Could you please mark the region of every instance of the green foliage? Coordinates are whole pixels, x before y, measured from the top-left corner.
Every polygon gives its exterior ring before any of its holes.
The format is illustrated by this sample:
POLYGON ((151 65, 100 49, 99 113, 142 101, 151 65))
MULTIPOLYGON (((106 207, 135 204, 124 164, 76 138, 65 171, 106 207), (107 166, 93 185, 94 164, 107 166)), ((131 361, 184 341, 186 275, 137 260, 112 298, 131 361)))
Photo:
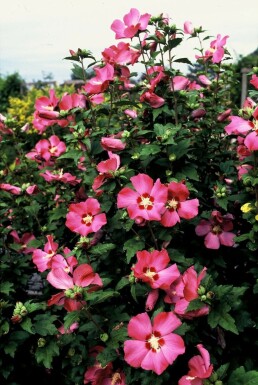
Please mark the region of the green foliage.
MULTIPOLYGON (((1 385, 18 384, 24 367, 32 372, 22 380, 21 385, 37 381, 41 376, 44 383, 64 385, 82 385, 88 369, 98 377, 94 383, 137 384, 177 385, 180 378, 188 373, 188 363, 201 345, 208 351, 213 368, 212 374, 202 381, 204 385, 254 385, 257 381, 257 314, 255 306, 258 287, 257 249, 258 245, 258 156, 257 149, 240 158, 237 134, 225 135, 225 127, 230 121, 221 119, 221 113, 229 109, 234 117, 238 114, 255 128, 256 120, 255 105, 239 111, 232 98, 232 88, 235 82, 234 67, 227 66, 228 52, 220 63, 213 63, 211 57, 199 60, 190 80, 183 77, 186 85, 180 86, 176 81, 182 74, 173 63, 189 63, 189 58, 176 57, 176 49, 188 37, 174 25, 169 25, 160 17, 150 19, 145 43, 140 46, 136 35, 132 61, 143 62, 147 71, 139 80, 132 82, 134 73, 129 74, 130 63, 96 61, 89 51, 79 49, 66 59, 74 62, 73 76, 84 79, 86 84, 78 92, 72 89, 30 90, 22 99, 15 94, 9 99, 8 115, 0 120, 0 233, 0 329, 1 385), (183 338, 186 350, 159 376, 154 371, 132 366, 125 360, 124 343, 133 332, 127 326, 132 318, 146 311, 152 320, 162 312, 173 313, 182 323, 172 332, 183 338), (68 220, 74 208, 80 213, 80 203, 88 202, 93 199, 97 208, 82 214, 79 222, 73 212, 72 227, 68 220), (139 186, 132 177, 149 176, 151 188, 142 178, 139 186), (211 84, 203 85, 197 75, 207 75, 211 84), (105 149, 102 138, 116 139, 105 149), (33 118, 35 101, 40 98, 41 104, 33 118), (147 265, 146 256, 155 252, 155 258, 147 265), (243 176, 238 171, 244 164, 249 166, 243 176), (104 82, 96 75, 103 70, 102 77, 109 76, 104 82), (169 213, 172 224, 165 221, 165 212, 169 213), (157 210, 155 219, 145 216, 153 214, 153 207, 157 210), (25 123, 31 124, 29 129, 21 129, 25 123), (166 268, 174 269, 175 273, 167 273, 166 268), (87 86, 101 88, 89 91, 87 86)), ((200 27, 191 36, 206 45, 209 38, 200 27)), ((149 350, 150 338, 147 334, 143 344, 149 350)), ((257 101, 257 91, 253 90, 252 97, 257 101)), ((0 91, 4 81, 0 79, 0 91)))

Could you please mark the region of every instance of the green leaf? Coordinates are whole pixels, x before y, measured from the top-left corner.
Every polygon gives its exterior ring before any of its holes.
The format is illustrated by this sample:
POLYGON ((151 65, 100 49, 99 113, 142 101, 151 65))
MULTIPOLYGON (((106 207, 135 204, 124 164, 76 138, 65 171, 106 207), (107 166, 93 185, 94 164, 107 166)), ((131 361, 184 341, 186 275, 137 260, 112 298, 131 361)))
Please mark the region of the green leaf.
POLYGON ((59 355, 59 347, 56 342, 57 341, 51 340, 46 345, 42 347, 38 347, 36 350, 35 355, 37 363, 42 364, 47 368, 50 369, 52 366, 52 362, 54 357, 59 355))
POLYGON ((160 146, 155 144, 146 144, 148 145, 142 146, 142 149, 140 153, 140 156, 144 157, 148 157, 149 155, 153 155, 159 153, 160 151, 160 146))
POLYGON ((188 311, 192 311, 201 309, 204 305, 204 304, 200 299, 196 298, 197 299, 192 300, 189 304, 186 310, 188 313, 188 311))
POLYGON ((38 310, 44 310, 48 307, 47 306, 45 302, 34 303, 30 300, 24 303, 24 305, 26 308, 29 314, 30 313, 31 313, 38 310))
POLYGON ((116 245, 112 243, 107 243, 105 244, 98 244, 92 247, 89 251, 90 254, 98 256, 108 255, 111 250, 115 249, 116 245))
POLYGON ((129 279, 126 277, 122 277, 117 284, 115 288, 115 290, 119 291, 120 290, 124 287, 130 284, 129 279))
POLYGON ((70 150, 63 154, 58 157, 58 159, 73 159, 75 164, 77 165, 79 159, 82 155, 83 154, 82 151, 74 150, 70 150))
POLYGON ((228 202, 228 198, 227 197, 221 198, 217 198, 216 196, 216 203, 222 208, 226 211, 227 211, 228 202))
POLYGON ((187 58, 181 58, 174 60, 174 62, 183 63, 187 64, 192 65, 192 62, 187 58))
POLYGON ((97 361, 100 362, 101 366, 104 367, 110 362, 114 361, 118 356, 118 354, 116 350, 112 348, 106 347, 102 352, 97 355, 97 361))
POLYGON ((123 250, 126 251, 127 263, 129 264, 132 258, 136 253, 138 251, 143 250, 145 246, 145 242, 135 238, 132 238, 125 242, 125 243, 123 247, 123 250))
POLYGON ((30 318, 28 317, 27 317, 21 322, 20 326, 23 327, 21 328, 31 334, 35 334, 35 331, 34 331, 32 322, 30 318))
POLYGON ((32 201, 30 206, 28 206, 24 207, 24 209, 29 215, 33 216, 37 216, 40 209, 40 205, 36 201, 32 201))
POLYGON ((79 318, 80 312, 76 311, 70 311, 72 312, 68 312, 67 314, 64 318, 64 329, 67 330, 68 330, 70 326, 74 323, 79 321, 79 318))
POLYGON ((110 298, 120 296, 119 292, 115 291, 111 289, 107 289, 103 291, 102 290, 97 292, 89 293, 87 293, 87 301, 89 301, 91 305, 95 305, 104 302, 110 298))
POLYGON ((226 314, 221 314, 219 320, 218 324, 224 329, 232 332, 233 333, 238 335, 239 333, 235 324, 235 320, 234 319, 229 313, 224 313, 226 314))
POLYGON ((9 282, 4 282, 0 284, 0 291, 1 293, 9 295, 11 293, 9 292, 13 292, 16 290, 12 287, 14 286, 13 283, 9 282))
POLYGON ((232 372, 228 381, 228 385, 257 385, 258 383, 258 371, 253 370, 246 372, 243 366, 241 366, 232 372))
POLYGON ((220 366, 216 371, 217 374, 219 379, 223 379, 227 373, 228 369, 230 364, 228 363, 225 364, 220 366))
POLYGON ((55 322, 57 317, 53 315, 45 314, 39 314, 41 315, 37 315, 34 319, 36 321, 34 324, 34 328, 36 333, 42 336, 53 335, 57 333, 57 329, 53 322, 55 322))

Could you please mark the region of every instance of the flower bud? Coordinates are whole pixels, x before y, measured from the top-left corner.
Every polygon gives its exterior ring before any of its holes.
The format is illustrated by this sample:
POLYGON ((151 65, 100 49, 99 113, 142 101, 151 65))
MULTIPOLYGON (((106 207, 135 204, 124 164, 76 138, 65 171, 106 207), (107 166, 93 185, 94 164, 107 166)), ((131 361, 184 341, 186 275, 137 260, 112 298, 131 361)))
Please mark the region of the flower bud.
POLYGON ((106 342, 109 338, 108 334, 106 333, 104 333, 100 335, 100 337, 101 341, 106 342))
POLYGON ((37 343, 39 348, 44 347, 46 344, 46 340, 43 338, 39 338, 37 343))

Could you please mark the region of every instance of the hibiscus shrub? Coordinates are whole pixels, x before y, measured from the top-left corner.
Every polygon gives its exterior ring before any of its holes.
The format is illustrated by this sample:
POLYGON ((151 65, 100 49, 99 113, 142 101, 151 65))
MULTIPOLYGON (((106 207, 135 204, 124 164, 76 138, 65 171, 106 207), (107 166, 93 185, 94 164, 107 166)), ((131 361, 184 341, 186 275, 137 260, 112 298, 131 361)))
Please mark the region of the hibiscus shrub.
POLYGON ((156 17, 133 8, 120 20, 115 20, 110 26, 119 42, 103 50, 99 62, 86 50, 71 51, 66 59, 73 62, 74 70, 85 82, 78 90, 58 97, 52 88, 47 96, 36 98, 32 126, 22 126, 11 116, 1 116, 0 126, 1 138, 1 293, 1 385, 19 385, 36 381, 40 384, 88 384, 121 385, 154 383, 158 385, 242 385, 258 383, 257 352, 257 317, 256 304, 258 289, 257 251, 258 247, 258 157, 257 100, 258 76, 253 72, 250 84, 251 92, 241 109, 231 103, 230 94, 233 76, 227 61, 231 57, 225 47, 228 37, 219 35, 208 44, 210 38, 202 28, 195 28, 189 20, 179 29, 163 14, 156 17), (178 57, 177 48, 187 39, 196 39, 198 47, 196 78, 190 78, 180 72, 181 64, 193 65, 188 58, 178 57), (94 76, 88 79, 87 68, 93 68, 94 76), (137 66, 142 67, 143 75, 137 78, 137 66))

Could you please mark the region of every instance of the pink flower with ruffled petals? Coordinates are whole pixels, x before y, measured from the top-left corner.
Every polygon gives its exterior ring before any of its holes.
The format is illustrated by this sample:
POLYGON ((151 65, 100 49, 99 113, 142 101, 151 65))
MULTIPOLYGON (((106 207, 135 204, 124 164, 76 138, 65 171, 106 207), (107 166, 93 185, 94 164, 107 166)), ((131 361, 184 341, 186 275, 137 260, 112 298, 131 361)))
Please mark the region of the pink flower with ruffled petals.
POLYGON ((93 287, 99 287, 103 286, 102 281, 98 274, 94 272, 91 266, 87 264, 81 264, 75 268, 72 275, 70 275, 61 268, 55 268, 50 271, 47 276, 47 281, 55 288, 63 290, 62 292, 52 296, 48 302, 48 307, 54 304, 59 306, 64 304, 64 308, 68 311, 78 310, 85 305, 85 301, 83 300, 83 296, 84 288, 91 285, 93 287))
POLYGON ((36 265, 39 272, 42 272, 46 270, 51 268, 52 259, 56 254, 57 256, 56 252, 58 248, 58 243, 54 242, 53 237, 52 235, 47 235, 46 237, 48 241, 47 242, 44 247, 44 251, 40 249, 35 249, 33 252, 32 259, 34 264, 36 265))
POLYGON ((171 182, 168 186, 168 196, 164 212, 161 219, 161 224, 166 227, 173 227, 176 223, 180 222, 180 218, 187 219, 191 219, 197 215, 198 215, 198 209, 199 203, 198 199, 187 200, 190 194, 187 188, 184 183, 178 182, 171 182))
POLYGON ((92 187, 94 191, 97 191, 106 181, 106 179, 113 178, 115 174, 113 173, 119 169, 120 165, 120 156, 116 154, 114 154, 110 151, 108 151, 109 159, 101 162, 97 165, 97 170, 99 171, 100 175, 97 176, 94 180, 93 185, 92 187))
POLYGON ((250 79, 250 84, 252 84, 257 90, 258 88, 258 76, 255 74, 253 74, 251 80, 250 79))
POLYGON ((225 51, 224 48, 225 45, 228 37, 230 37, 227 35, 222 38, 220 34, 218 34, 216 39, 211 42, 210 45, 210 49, 206 50, 204 56, 200 56, 196 55, 197 60, 198 59, 201 58, 205 60, 211 59, 213 63, 220 63, 224 56, 225 51))
POLYGON ((14 230, 10 232, 11 237, 12 236, 15 243, 20 245, 21 246, 21 250, 20 251, 25 254, 29 254, 33 252, 36 249, 33 247, 28 247, 28 243, 31 241, 35 240, 35 236, 33 234, 29 233, 24 233, 20 238, 19 236, 17 232, 17 231, 14 230))
POLYGON ((197 347, 201 355, 197 355, 191 358, 188 363, 189 369, 188 374, 184 376, 179 380, 178 385, 202 385, 203 383, 202 379, 208 379, 211 375, 213 370, 213 366, 210 362, 210 356, 208 351, 204 348, 202 344, 198 344, 197 347))
POLYGON ((123 65, 132 64, 132 65, 136 63, 138 59, 141 54, 139 50, 135 50, 131 48, 129 43, 121 42, 116 45, 118 46, 113 45, 105 49, 102 53, 103 59, 106 63, 123 65))
POLYGON ((160 221, 161 217, 161 213, 165 206, 167 198, 167 187, 161 184, 158 178, 154 184, 152 178, 145 174, 139 174, 131 178, 130 179, 136 191, 133 190, 125 186, 118 194, 117 204, 118 208, 127 208, 128 213, 131 219, 142 218, 148 220, 153 220, 160 221))
POLYGON ((254 131, 253 131, 247 135, 244 141, 244 144, 248 150, 252 152, 253 151, 257 151, 258 149, 258 130, 254 131))
POLYGON ((169 255, 165 249, 161 250, 162 251, 155 250, 151 252, 145 251, 138 251, 136 255, 137 257, 137 262, 132 268, 135 277, 139 279, 144 282, 148 283, 153 290, 159 288, 165 290, 169 288, 173 281, 175 281, 180 275, 179 271, 176 264, 174 264, 169 267, 166 267, 170 261, 169 255))
POLYGON ((190 80, 187 78, 183 76, 174 76, 172 80, 171 79, 171 84, 170 88, 172 92, 173 91, 185 90, 188 86, 190 84, 190 80))
POLYGON ((69 184, 74 186, 82 181, 80 180, 82 179, 76 179, 76 176, 74 176, 69 173, 63 173, 63 170, 59 170, 54 172, 47 170, 43 173, 38 174, 43 177, 46 181, 50 183, 53 181, 58 181, 69 184))
POLYGON ((185 352, 184 342, 182 337, 172 332, 181 325, 181 321, 171 312, 161 312, 153 318, 153 326, 147 313, 141 313, 131 319, 128 325, 128 334, 133 340, 126 340, 124 344, 125 360, 128 364, 136 368, 142 367, 140 368, 147 370, 151 370, 159 375, 167 369, 167 367, 173 363, 177 357, 185 352))
POLYGON ((14 195, 20 195, 22 193, 22 189, 19 187, 5 183, 1 183, 3 184, 0 184, 0 189, 1 189, 10 193, 14 195))
POLYGON ((190 319, 208 314, 210 310, 209 306, 205 304, 199 309, 191 311, 187 311, 187 308, 192 300, 199 298, 198 289, 203 278, 205 277, 207 268, 203 268, 199 274, 199 276, 192 265, 170 286, 169 290, 165 290, 167 294, 163 301, 167 303, 175 304, 174 312, 183 318, 190 319))
POLYGON ((85 202, 76 203, 69 206, 69 211, 66 217, 66 222, 65 224, 70 230, 83 236, 87 236, 89 233, 96 232, 103 226, 107 223, 106 215, 104 213, 100 213, 101 208, 99 203, 96 199, 92 198, 88 198, 85 202))
POLYGON ((158 108, 164 105, 165 101, 163 98, 157 95, 153 92, 149 91, 145 92, 140 96, 140 102, 143 103, 143 102, 147 103, 153 108, 158 108))
POLYGON ((222 245, 231 247, 235 245, 234 241, 234 237, 237 236, 230 230, 233 230, 233 217, 230 213, 223 216, 220 212, 214 210, 211 214, 211 219, 209 220, 202 219, 196 227, 195 231, 198 236, 205 236, 204 245, 205 243, 206 248, 213 249, 219 249, 221 244, 222 245))
POLYGON ((61 102, 60 100, 59 106, 60 110, 62 110, 67 111, 77 107, 84 108, 85 108, 86 104, 86 99, 84 95, 80 94, 69 94, 65 93, 62 97, 61 102))
POLYGON ((254 128, 254 124, 250 121, 237 116, 232 116, 228 119, 232 122, 226 126, 225 125, 225 130, 228 135, 245 135, 251 130, 254 128))
POLYGON ((122 21, 117 19, 112 23, 111 28, 116 34, 115 37, 117 39, 126 38, 130 38, 134 37, 137 33, 139 31, 143 31, 147 28, 151 15, 147 13, 142 15, 141 16, 139 12, 136 8, 131 8, 130 12, 123 17, 123 23, 122 21))
POLYGON ((126 146, 126 143, 123 142, 119 139, 111 137, 102 137, 100 143, 103 149, 107 151, 114 151, 114 152, 123 150, 126 146))
POLYGON ((97 94, 102 93, 108 88, 109 84, 109 82, 113 80, 114 78, 114 68, 111 64, 107 63, 104 67, 95 67, 94 70, 96 74, 96 76, 87 81, 85 85, 83 87, 88 94, 97 94))

